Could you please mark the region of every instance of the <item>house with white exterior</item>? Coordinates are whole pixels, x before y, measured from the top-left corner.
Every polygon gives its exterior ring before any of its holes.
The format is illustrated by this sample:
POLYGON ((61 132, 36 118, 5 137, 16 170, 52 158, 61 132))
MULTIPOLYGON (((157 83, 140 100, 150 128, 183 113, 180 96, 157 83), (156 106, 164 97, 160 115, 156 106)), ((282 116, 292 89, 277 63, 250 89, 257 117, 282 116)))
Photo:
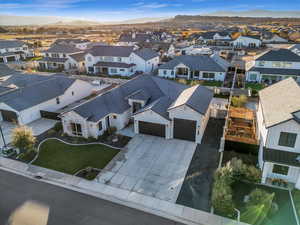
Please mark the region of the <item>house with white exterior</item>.
POLYGON ((0 63, 4 63, 20 61, 20 60, 25 59, 28 57, 32 57, 34 55, 32 50, 29 49, 28 45, 24 42, 17 40, 0 40, 0 63))
POLYGON ((14 122, 23 125, 41 118, 41 117, 50 118, 56 117, 58 114, 56 111, 63 108, 68 105, 88 96, 92 93, 93 88, 92 85, 87 82, 81 80, 73 79, 60 75, 45 76, 41 75, 19 74, 13 74, 1 78, 0 103, 0 121, 14 122))
POLYGON ((176 57, 172 60, 158 67, 158 76, 168 78, 179 78, 201 80, 209 80, 224 81, 227 72, 230 65, 229 63, 217 55, 215 54, 210 56, 206 55, 184 55, 176 57))
POLYGON ((133 46, 95 46, 87 51, 85 55, 85 64, 87 72, 91 74, 113 75, 128 76, 135 74, 136 70, 136 66, 134 62, 133 46))
POLYGON ((263 83, 261 82, 269 83, 273 83, 279 81, 288 77, 294 77, 298 81, 300 81, 299 76, 300 78, 300 56, 288 49, 275 49, 266 52, 256 58, 250 65, 247 69, 246 76, 246 80, 249 82, 256 82, 263 83))
POLYGON ((287 43, 288 41, 288 40, 283 38, 276 34, 272 35, 271 37, 265 38, 262 39, 262 42, 267 44, 274 43, 287 43))
POLYGON ((144 33, 133 32, 129 33, 124 33, 120 35, 117 45, 122 46, 134 46, 140 43, 148 43, 153 42, 157 40, 157 38, 155 38, 155 35, 150 34, 152 33, 144 33))
POLYGON ((38 67, 41 70, 65 71, 69 70, 78 69, 80 66, 76 60, 74 61, 72 57, 70 60, 70 56, 74 54, 78 54, 83 53, 83 51, 74 47, 74 46, 66 44, 54 44, 48 49, 42 52, 42 54, 43 58, 37 61, 38 67))
POLYGON ((261 47, 262 43, 260 36, 245 36, 241 35, 236 39, 233 41, 232 40, 232 45, 236 48, 257 48, 261 47))
POLYGON ((104 131, 114 126, 118 130, 125 128, 133 119, 134 128, 134 132, 138 134, 144 134, 158 136, 168 139, 176 138, 200 143, 210 115, 210 105, 213 97, 213 93, 210 89, 199 85, 191 87, 172 81, 154 76, 144 75, 140 75, 123 84, 122 85, 94 98, 87 102, 67 112, 61 114, 64 132, 72 136, 92 137, 96 138, 104 133, 104 131))
POLYGON ((86 50, 91 42, 89 40, 85 39, 79 39, 71 38, 69 39, 58 39, 52 44, 56 44, 69 45, 73 46, 78 49, 82 50, 86 50))
POLYGON ((230 33, 226 32, 217 32, 211 31, 213 32, 207 32, 203 33, 198 36, 196 41, 201 41, 203 43, 207 43, 215 41, 215 42, 220 41, 228 42, 232 40, 230 33))
POLYGON ((150 73, 157 69, 158 68, 159 60, 159 54, 153 50, 148 48, 142 48, 144 49, 140 49, 133 52, 133 59, 134 63, 136 66, 136 71, 139 72, 150 73))
POLYGON ((272 179, 282 179, 288 182, 295 184, 298 189, 300 188, 300 97, 300 88, 293 78, 288 78, 264 89, 259 92, 259 104, 257 114, 257 121, 260 138, 259 159, 259 165, 262 170, 262 183, 268 183, 272 182, 272 179))

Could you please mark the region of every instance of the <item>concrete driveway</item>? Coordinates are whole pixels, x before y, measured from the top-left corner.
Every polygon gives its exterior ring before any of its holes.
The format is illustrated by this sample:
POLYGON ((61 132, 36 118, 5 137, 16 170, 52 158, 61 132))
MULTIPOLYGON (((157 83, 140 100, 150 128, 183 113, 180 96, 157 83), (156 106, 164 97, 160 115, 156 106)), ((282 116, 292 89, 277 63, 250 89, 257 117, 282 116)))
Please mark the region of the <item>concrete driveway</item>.
POLYGON ((139 134, 134 137, 127 146, 127 150, 125 150, 100 173, 97 178, 98 182, 105 183, 109 185, 134 192, 136 192, 163 200, 175 203, 182 185, 192 157, 196 148, 196 144, 192 142, 180 140, 165 140, 163 138, 139 134))
MULTIPOLYGON (((32 128, 34 136, 37 136, 45 132, 53 127, 59 121, 42 118, 41 119, 34 121, 26 125, 27 126, 31 128, 32 128)), ((12 131, 17 125, 13 123, 2 121, 0 124, 2 128, 6 144, 9 144, 11 141, 11 135, 12 131)), ((3 145, 3 141, 1 136, 0 138, 0 144, 1 148, 3 145)))

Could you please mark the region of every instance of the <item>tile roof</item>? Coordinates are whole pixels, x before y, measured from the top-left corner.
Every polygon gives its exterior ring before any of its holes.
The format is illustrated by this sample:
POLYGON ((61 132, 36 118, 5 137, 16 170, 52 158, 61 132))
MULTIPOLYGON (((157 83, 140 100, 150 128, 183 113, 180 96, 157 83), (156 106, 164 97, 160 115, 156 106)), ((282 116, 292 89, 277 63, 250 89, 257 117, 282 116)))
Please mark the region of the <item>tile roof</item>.
POLYGON ((94 46, 87 52, 94 56, 104 56, 121 57, 129 57, 130 55, 133 51, 133 47, 129 46, 94 46))
POLYGON ((279 49, 277 50, 271 50, 267 52, 261 56, 256 59, 256 61, 273 61, 290 62, 300 62, 300 56, 291 51, 292 50, 286 49, 279 49))
POLYGON ((300 110, 300 88, 296 82, 293 78, 288 78, 270 86, 260 91, 259 92, 259 96, 260 102, 262 106, 262 110, 264 118, 265 125, 267 128, 288 120, 293 119, 293 113, 300 110))
POLYGON ((146 61, 147 61, 154 58, 159 56, 159 54, 153 50, 149 48, 144 48, 134 51, 134 53, 146 61))
POLYGON ((205 55, 194 56, 190 55, 181 55, 183 56, 178 56, 173 59, 165 64, 161 65, 158 69, 172 69, 181 63, 182 63, 194 71, 196 70, 203 71, 223 72, 227 72, 227 68, 226 70, 223 65, 219 64, 217 60, 213 57, 205 55))

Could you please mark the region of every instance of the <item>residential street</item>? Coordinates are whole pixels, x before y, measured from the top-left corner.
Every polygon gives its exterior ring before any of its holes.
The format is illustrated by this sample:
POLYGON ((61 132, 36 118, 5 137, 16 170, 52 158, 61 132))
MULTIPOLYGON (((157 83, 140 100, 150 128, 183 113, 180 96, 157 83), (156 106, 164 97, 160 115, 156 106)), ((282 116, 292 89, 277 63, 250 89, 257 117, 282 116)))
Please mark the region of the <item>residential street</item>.
POLYGON ((3 171, 0 170, 0 224, 5 224, 10 214, 18 207, 28 200, 32 200, 40 202, 50 207, 50 212, 48 225, 66 225, 70 224, 75 225, 145 225, 170 225, 180 224, 151 214, 123 206, 104 200, 96 198, 59 187, 41 182, 32 180, 21 176, 3 171))

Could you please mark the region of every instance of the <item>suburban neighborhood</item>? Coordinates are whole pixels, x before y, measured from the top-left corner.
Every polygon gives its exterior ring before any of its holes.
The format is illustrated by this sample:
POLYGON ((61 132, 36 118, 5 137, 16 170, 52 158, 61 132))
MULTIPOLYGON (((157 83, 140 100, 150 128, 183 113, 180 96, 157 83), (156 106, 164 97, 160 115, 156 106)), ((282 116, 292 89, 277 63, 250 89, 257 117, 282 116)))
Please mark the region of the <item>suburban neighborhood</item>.
MULTIPOLYGON (((1 182, 0 224, 18 225, 115 224, 138 225, 143 224, 238 225, 300 225, 300 22, 300 17, 289 11, 247 11, 219 12, 215 14, 177 15, 163 19, 144 18, 105 22, 82 19, 73 20, 61 17, 7 15, 2 17, 0 8, 0 170, 1 182)), ((156 10, 167 7, 161 3, 134 2, 135 10, 156 10)), ((56 9, 63 11, 72 6, 88 7, 79 0, 61 3, 56 9)), ((206 5, 201 0, 189 4, 206 5)), ((20 6, 4 5, 11 10, 20 6)), ((54 6, 47 2, 45 10, 54 6)), ((25 3, 26 8, 35 6, 25 3)))

